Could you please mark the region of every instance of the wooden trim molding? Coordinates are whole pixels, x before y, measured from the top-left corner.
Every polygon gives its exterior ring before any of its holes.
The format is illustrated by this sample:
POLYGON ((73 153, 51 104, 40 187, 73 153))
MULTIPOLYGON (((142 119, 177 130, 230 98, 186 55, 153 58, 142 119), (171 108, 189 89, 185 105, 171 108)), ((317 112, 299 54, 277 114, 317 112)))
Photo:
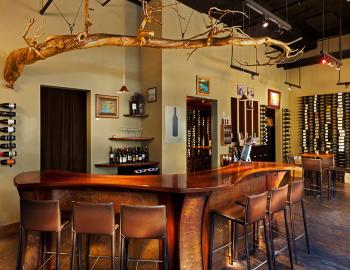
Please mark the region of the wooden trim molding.
POLYGON ((5 225, 0 225, 0 238, 3 237, 13 234, 18 232, 19 227, 19 223, 17 223, 19 222, 5 225))

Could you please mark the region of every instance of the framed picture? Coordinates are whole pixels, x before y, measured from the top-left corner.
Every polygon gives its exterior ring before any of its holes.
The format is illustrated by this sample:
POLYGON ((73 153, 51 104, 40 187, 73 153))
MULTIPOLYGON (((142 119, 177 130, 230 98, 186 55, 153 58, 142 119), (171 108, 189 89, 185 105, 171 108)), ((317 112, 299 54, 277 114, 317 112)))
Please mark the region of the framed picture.
POLYGON ((207 96, 210 95, 210 83, 209 79, 197 76, 196 77, 196 94, 199 95, 203 95, 207 96))
POLYGON ((157 101, 156 92, 156 87, 152 87, 152 88, 147 89, 147 101, 150 102, 155 102, 157 101))
POLYGON ((238 96, 242 96, 245 95, 245 86, 237 84, 237 94, 238 96))
POLYGON ((95 106, 96 110, 96 118, 119 118, 119 97, 117 96, 97 95, 96 96, 96 102, 95 106))
POLYGON ((185 143, 186 133, 185 131, 186 127, 186 112, 185 108, 176 106, 165 106, 165 115, 164 119, 165 131, 165 143, 168 144, 174 144, 185 143))
POLYGON ((249 99, 253 99, 254 97, 254 89, 250 87, 247 87, 247 96, 249 99))
POLYGON ((269 89, 268 92, 268 107, 276 109, 278 109, 280 108, 281 94, 280 92, 275 90, 269 89))

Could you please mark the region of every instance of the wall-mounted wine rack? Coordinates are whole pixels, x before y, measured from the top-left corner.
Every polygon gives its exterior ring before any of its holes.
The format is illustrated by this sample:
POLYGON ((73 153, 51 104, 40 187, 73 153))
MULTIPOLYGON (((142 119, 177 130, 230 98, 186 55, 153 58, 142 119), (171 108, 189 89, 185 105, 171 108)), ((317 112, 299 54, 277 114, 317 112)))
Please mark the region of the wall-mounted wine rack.
POLYGON ((17 108, 15 103, 0 103, 0 125, 1 123, 0 130, 0 165, 12 167, 16 162, 15 158, 17 153, 14 149, 16 148, 16 144, 14 142, 16 138, 14 134, 16 130, 14 126, 16 123, 15 116, 16 118, 16 112, 13 111, 17 108))
POLYGON ((265 105, 260 105, 260 144, 263 145, 267 145, 268 143, 267 125, 266 124, 267 119, 266 116, 266 112, 267 106, 265 105))
POLYGON ((300 98, 299 117, 301 139, 300 142, 300 152, 305 153, 319 151, 321 154, 326 152, 335 154, 335 161, 336 165, 345 168, 350 166, 350 92, 344 93, 339 93, 322 95, 306 96, 300 98))
POLYGON ((290 154, 290 139, 291 137, 290 132, 291 124, 290 117, 290 113, 289 109, 283 108, 282 111, 282 153, 283 159, 286 163, 287 162, 287 158, 290 154))

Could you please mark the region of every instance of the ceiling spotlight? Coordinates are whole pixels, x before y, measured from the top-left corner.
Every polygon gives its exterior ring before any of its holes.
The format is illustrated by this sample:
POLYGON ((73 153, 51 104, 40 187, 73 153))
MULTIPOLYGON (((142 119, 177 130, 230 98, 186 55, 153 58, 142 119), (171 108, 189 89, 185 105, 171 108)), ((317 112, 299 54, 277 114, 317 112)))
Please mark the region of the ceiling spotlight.
POLYGON ((324 58, 323 58, 321 63, 324 64, 328 63, 326 62, 328 61, 324 58))
POLYGON ((332 64, 331 60, 330 62, 329 60, 328 65, 331 66, 332 64))
POLYGON ((265 19, 263 22, 262 26, 264 27, 262 28, 267 28, 269 26, 269 22, 265 19))
POLYGON ((340 71, 340 66, 338 66, 337 65, 336 70, 340 71))
POLYGON ((290 85, 288 87, 289 92, 290 91, 292 90, 292 89, 290 85))

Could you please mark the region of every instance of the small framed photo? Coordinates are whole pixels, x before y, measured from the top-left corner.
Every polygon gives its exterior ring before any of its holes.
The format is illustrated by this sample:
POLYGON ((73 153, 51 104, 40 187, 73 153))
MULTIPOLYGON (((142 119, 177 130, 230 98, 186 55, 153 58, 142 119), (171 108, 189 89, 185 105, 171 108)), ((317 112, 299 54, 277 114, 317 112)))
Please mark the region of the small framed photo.
POLYGON ((97 93, 96 98, 96 102, 95 106, 96 112, 96 118, 119 118, 119 96, 115 96, 99 95, 97 93))
POLYGON ((245 91, 245 87, 246 86, 237 84, 237 94, 238 96, 242 96, 245 95, 246 89, 245 91))
POLYGON ((275 109, 280 109, 281 95, 281 93, 280 92, 275 90, 269 89, 268 92, 268 107, 275 109))
POLYGON ((203 95, 207 96, 210 95, 210 80, 208 78, 204 78, 199 76, 196 76, 196 94, 199 95, 203 95))
POLYGON ((147 91, 147 101, 150 102, 155 102, 157 101, 156 90, 157 90, 156 87, 151 87, 153 88, 148 88, 147 91))

